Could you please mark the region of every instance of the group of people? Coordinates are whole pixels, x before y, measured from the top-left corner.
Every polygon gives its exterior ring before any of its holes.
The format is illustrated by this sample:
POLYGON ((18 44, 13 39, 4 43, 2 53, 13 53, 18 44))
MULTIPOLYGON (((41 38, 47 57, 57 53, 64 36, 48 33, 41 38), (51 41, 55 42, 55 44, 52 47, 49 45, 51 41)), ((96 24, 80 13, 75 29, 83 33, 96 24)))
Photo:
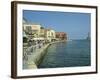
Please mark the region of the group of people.
POLYGON ((41 48, 45 43, 45 41, 41 40, 32 40, 34 41, 29 41, 28 43, 28 47, 32 46, 36 46, 36 48, 41 48))
POLYGON ((41 40, 36 40, 32 41, 28 41, 27 44, 27 48, 24 49, 24 57, 22 57, 26 60, 28 60, 27 55, 33 54, 38 50, 40 49, 46 44, 45 41, 41 40))

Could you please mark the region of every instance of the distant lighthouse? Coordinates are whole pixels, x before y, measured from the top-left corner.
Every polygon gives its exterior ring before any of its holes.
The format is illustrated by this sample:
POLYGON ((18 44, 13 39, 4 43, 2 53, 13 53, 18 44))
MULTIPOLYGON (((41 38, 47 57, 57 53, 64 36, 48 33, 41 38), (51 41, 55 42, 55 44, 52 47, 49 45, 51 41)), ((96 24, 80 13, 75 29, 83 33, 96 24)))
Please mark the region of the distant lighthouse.
POLYGON ((90 40, 90 35, 88 31, 88 35, 86 39, 89 40, 90 40))

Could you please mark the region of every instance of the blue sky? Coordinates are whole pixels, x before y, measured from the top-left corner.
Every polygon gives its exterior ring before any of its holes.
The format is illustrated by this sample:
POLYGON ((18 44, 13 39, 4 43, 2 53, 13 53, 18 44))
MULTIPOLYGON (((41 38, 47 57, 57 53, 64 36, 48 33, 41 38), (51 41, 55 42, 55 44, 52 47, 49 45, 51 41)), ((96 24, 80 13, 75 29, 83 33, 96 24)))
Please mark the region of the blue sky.
POLYGON ((90 26, 91 22, 90 24, 91 17, 90 13, 83 13, 67 12, 62 12, 46 11, 35 11, 27 10, 23 10, 23 17, 29 22, 37 24, 41 24, 43 27, 48 28, 54 29, 56 32, 65 32, 67 33, 69 38, 72 39, 83 39, 87 37, 88 33, 89 31, 90 33, 90 28, 91 24, 90 26))

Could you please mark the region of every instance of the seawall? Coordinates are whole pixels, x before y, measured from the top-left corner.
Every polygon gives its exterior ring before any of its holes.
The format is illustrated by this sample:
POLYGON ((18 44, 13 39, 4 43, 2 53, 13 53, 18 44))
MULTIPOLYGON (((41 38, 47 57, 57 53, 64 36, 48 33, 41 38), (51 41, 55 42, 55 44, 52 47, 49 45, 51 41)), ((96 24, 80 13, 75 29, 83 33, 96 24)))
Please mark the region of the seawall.
POLYGON ((24 67, 22 68, 27 69, 33 69, 38 67, 36 66, 40 64, 38 63, 40 63, 42 58, 43 58, 45 54, 45 51, 49 46, 50 45, 52 44, 47 44, 45 45, 41 48, 36 50, 36 52, 34 52, 29 55, 27 55, 28 59, 26 62, 24 59, 23 63, 24 61, 23 65, 24 67))
POLYGON ((26 61, 24 61, 24 69, 30 69, 39 68, 37 66, 39 65, 46 53, 47 48, 51 45, 55 43, 64 42, 66 41, 55 41, 57 42, 52 42, 43 46, 42 48, 36 50, 36 52, 32 52, 30 55, 26 55, 28 56, 28 60, 26 61))

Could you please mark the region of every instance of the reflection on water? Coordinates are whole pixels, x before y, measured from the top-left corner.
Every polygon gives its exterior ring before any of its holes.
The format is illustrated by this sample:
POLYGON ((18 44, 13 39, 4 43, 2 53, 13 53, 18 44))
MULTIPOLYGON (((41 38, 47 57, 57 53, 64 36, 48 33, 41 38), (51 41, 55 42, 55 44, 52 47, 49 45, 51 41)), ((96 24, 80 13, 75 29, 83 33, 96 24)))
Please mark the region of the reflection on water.
POLYGON ((39 66, 37 67, 42 68, 49 68, 64 67, 68 67, 83 66, 89 66, 91 64, 90 61, 91 63, 90 58, 90 41, 88 40, 73 40, 75 41, 62 42, 53 44, 48 48, 45 56, 43 60, 39 66))

